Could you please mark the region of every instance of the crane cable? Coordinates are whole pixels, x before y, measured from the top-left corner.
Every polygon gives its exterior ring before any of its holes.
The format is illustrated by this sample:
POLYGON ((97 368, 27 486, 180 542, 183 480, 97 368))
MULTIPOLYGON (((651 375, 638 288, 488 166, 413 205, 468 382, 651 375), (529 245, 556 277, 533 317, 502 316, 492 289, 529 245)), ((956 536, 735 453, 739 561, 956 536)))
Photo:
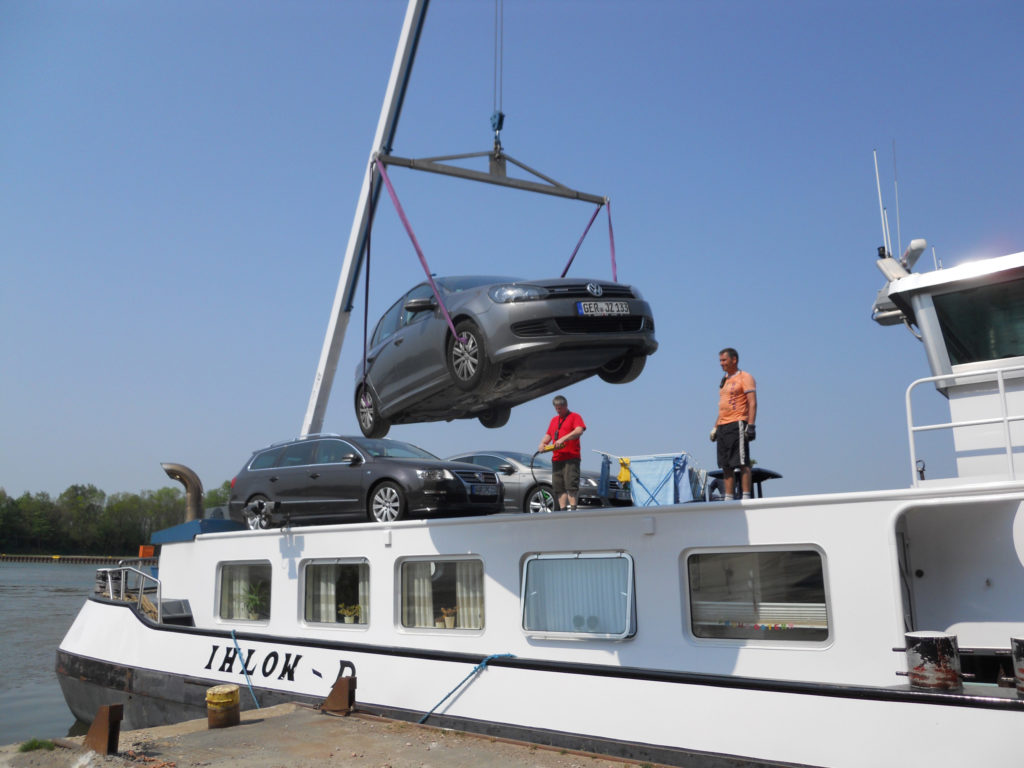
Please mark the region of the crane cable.
POLYGON ((502 110, 503 86, 503 0, 495 0, 494 47, 493 100, 493 110, 490 120, 492 129, 494 133, 494 149, 497 154, 501 152, 500 136, 505 115, 502 110))

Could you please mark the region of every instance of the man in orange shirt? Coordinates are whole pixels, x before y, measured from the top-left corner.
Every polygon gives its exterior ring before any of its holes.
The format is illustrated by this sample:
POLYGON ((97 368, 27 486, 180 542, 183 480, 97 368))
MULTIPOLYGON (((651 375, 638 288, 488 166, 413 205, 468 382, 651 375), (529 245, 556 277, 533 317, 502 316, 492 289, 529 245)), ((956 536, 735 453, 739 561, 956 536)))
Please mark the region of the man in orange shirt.
POLYGON ((734 473, 736 468, 740 468, 742 497, 746 499, 751 498, 751 461, 748 444, 756 437, 755 423, 757 407, 756 386, 754 379, 750 374, 738 369, 738 352, 733 348, 724 348, 719 354, 720 365, 725 374, 721 380, 718 415, 715 426, 711 432, 711 439, 717 442, 718 465, 722 469, 725 489, 725 499, 731 500, 734 495, 734 473))

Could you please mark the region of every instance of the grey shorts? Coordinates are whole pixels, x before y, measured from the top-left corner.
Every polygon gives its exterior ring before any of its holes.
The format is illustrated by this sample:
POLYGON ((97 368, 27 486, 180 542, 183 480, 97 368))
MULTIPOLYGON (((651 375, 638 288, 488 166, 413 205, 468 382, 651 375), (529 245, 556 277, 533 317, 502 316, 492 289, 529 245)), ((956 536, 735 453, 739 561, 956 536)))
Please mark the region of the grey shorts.
POLYGON ((552 478, 553 494, 556 499, 565 492, 575 496, 578 492, 579 488, 581 459, 570 459, 568 460, 552 462, 553 472, 552 478))

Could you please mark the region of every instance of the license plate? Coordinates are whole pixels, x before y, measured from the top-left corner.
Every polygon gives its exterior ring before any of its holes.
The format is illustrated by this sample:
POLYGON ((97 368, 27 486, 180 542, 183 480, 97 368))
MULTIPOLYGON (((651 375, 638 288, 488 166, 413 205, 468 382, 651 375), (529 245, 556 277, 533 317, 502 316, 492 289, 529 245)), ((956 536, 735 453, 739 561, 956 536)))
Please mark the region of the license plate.
POLYGON ((628 302, 622 301, 582 301, 577 303, 578 314, 585 316, 612 316, 629 315, 630 313, 628 302))
POLYGON ((472 495, 487 496, 497 496, 497 486, 491 485, 471 485, 470 491, 472 495))
POLYGON ((629 490, 615 490, 614 497, 618 500, 626 500, 631 498, 631 494, 629 490))

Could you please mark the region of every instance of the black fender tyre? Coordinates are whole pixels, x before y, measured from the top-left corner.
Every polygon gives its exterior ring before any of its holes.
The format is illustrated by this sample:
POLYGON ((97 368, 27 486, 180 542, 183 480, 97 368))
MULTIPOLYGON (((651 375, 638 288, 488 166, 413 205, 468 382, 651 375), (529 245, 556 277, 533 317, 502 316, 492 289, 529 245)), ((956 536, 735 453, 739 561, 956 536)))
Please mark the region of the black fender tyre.
POLYGON ((446 358, 448 369, 455 385, 463 391, 479 391, 489 386, 494 380, 495 367, 490 364, 487 357, 483 334, 475 323, 469 320, 462 320, 455 326, 456 336, 449 339, 446 358), (461 343, 458 339, 465 339, 465 343, 461 343))
POLYGON ((607 383, 618 384, 623 384, 631 382, 638 378, 644 369, 647 359, 645 355, 631 356, 627 355, 607 363, 598 370, 599 377, 607 383))
POLYGON ((486 411, 478 416, 479 421, 484 427, 493 429, 502 427, 506 425, 510 418, 511 408, 506 406, 496 406, 486 411))
POLYGON ((268 498, 261 494, 255 494, 247 501, 245 509, 256 504, 262 503, 262 509, 257 512, 247 512, 243 510, 246 520, 246 525, 249 530, 263 530, 270 527, 271 519, 270 509, 271 504, 268 498))
POLYGON ((355 400, 355 411, 360 428, 364 436, 368 438, 384 438, 390 430, 390 423, 380 415, 377 401, 370 390, 363 384, 358 384, 355 400))
POLYGON ((549 513, 555 510, 556 504, 552 491, 552 486, 545 484, 539 484, 530 489, 524 501, 523 512, 528 514, 549 513))
POLYGON ((380 522, 391 522, 404 519, 407 511, 404 491, 399 485, 391 481, 384 481, 375 487, 371 493, 369 504, 369 514, 371 519, 380 522))

